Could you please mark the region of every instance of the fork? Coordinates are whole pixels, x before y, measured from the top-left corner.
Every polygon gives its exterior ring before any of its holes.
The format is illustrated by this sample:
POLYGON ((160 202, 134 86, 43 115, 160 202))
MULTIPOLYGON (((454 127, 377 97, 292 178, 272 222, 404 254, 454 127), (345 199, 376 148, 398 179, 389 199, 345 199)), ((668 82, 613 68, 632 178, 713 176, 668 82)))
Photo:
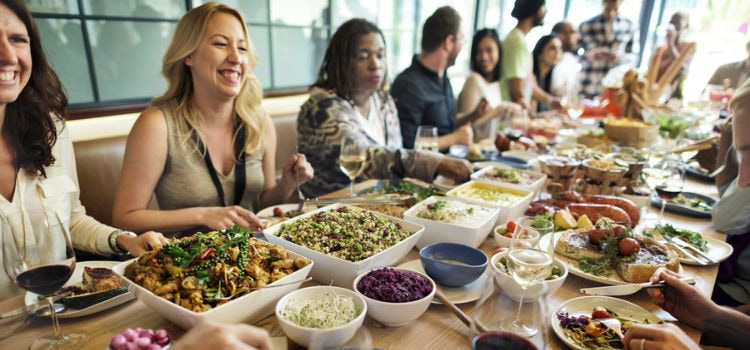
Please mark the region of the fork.
POLYGON ((599 322, 617 334, 621 340, 624 336, 622 332, 622 326, 620 320, 619 320, 615 318, 605 318, 603 319, 597 319, 595 320, 599 322))
POLYGON ((671 240, 678 245, 682 246, 681 247, 689 249, 697 253, 702 257, 707 260, 711 263, 717 263, 718 261, 702 251, 693 245, 685 241, 678 237, 673 237, 671 240))
MULTIPOLYGON (((297 212, 302 212, 306 200, 305 197, 301 191, 300 186, 299 176, 299 172, 296 168, 295 170, 296 180, 297 192, 299 203, 297 207, 297 212)), ((295 145, 295 153, 299 155, 298 145, 295 145)))

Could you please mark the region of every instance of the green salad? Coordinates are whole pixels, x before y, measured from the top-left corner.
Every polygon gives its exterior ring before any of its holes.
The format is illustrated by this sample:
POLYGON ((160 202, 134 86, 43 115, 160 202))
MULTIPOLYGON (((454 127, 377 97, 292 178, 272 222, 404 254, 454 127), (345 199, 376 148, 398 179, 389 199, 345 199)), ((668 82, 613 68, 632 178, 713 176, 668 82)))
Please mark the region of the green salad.
POLYGON ((709 250, 707 242, 701 233, 685 229, 676 228, 669 224, 661 224, 663 225, 658 225, 652 229, 644 231, 644 235, 655 239, 659 239, 662 237, 666 239, 670 239, 674 237, 677 237, 690 244, 698 248, 702 251, 706 252, 709 250))

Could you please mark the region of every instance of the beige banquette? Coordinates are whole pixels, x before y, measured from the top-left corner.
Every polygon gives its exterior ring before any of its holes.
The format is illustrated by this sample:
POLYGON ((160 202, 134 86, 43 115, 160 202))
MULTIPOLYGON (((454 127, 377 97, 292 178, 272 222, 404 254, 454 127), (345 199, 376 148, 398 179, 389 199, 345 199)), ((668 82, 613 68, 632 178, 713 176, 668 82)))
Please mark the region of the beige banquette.
MULTIPOLYGON (((73 138, 79 183, 81 191, 80 199, 89 214, 101 222, 108 224, 112 224, 112 209, 116 188, 120 175, 128 133, 138 114, 78 120, 72 120, 67 123, 73 138)), ((263 106, 271 116, 278 138, 276 160, 277 175, 290 155, 294 153, 297 141, 296 119, 299 108, 308 95, 291 96, 264 100, 263 106)), ((153 197, 149 207, 154 208, 159 206, 153 197)))

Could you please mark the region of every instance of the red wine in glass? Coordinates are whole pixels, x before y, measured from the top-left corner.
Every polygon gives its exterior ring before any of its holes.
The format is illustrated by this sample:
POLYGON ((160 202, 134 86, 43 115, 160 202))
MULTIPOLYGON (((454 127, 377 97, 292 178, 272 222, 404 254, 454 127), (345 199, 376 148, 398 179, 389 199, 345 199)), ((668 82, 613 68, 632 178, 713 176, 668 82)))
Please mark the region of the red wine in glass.
POLYGON ((660 185, 655 188, 659 196, 663 201, 667 201, 676 198, 682 191, 681 187, 665 185, 660 185))
POLYGON ((62 265, 47 265, 34 268, 23 272, 16 277, 16 282, 19 287, 37 294, 48 296, 51 295, 61 288, 69 279, 73 271, 70 266, 62 265))

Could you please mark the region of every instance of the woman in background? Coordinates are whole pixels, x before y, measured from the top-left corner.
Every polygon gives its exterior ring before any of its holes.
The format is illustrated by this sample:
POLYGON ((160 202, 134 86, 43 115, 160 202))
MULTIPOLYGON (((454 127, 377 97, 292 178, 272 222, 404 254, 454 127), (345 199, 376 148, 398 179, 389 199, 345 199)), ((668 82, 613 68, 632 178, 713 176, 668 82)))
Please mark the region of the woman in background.
MULTIPOLYGON (((500 60, 502 49, 502 44, 495 29, 486 28, 478 31, 473 35, 470 57, 470 64, 471 72, 467 78, 458 99, 458 113, 464 113, 474 111, 482 99, 486 100, 490 107, 506 110, 515 115, 521 115, 521 107, 512 102, 502 101, 501 93, 500 80, 502 73, 500 60)), ((488 123, 490 119, 482 121, 475 121, 473 124, 475 140, 480 140, 491 136, 491 128, 496 128, 493 123, 488 123)))
POLYGON ((467 179, 472 170, 466 161, 450 158, 436 152, 403 149, 397 110, 391 96, 383 90, 387 73, 384 36, 376 25, 364 19, 353 19, 342 24, 330 40, 317 80, 311 88, 309 100, 303 105, 298 117, 298 139, 300 150, 309 158, 315 169, 316 176, 303 187, 308 196, 317 196, 345 187, 350 179, 338 168, 340 145, 345 136, 352 137, 368 148, 367 163, 361 177, 381 179, 411 177, 431 182, 437 173, 459 181, 467 179))
MULTIPOLYGON (((152 247, 168 241, 160 234, 149 231, 139 236, 100 223, 85 214, 85 209, 80 203, 75 161, 72 142, 64 122, 67 100, 58 77, 49 65, 41 45, 39 34, 24 3, 16 0, 3 0, 0 6, 0 194, 0 213, 4 215, 16 212, 37 209, 54 210, 69 228, 73 245, 77 249, 105 255, 129 252, 137 256, 152 247)), ((0 272, 0 301, 20 292, 8 279, 4 272, 0 272)), ((61 248, 40 245, 37 249, 53 252, 61 248)))
POLYGON ((275 165, 276 133, 270 118, 261 107, 262 89, 252 71, 257 63, 241 14, 230 6, 214 3, 207 3, 189 11, 180 21, 164 58, 162 72, 168 82, 168 92, 152 101, 152 106, 141 114, 129 135, 121 179, 117 192, 112 221, 133 230, 156 229, 168 232, 192 233, 197 229, 223 229, 236 224, 248 228, 262 226, 253 211, 282 202, 292 194, 296 187, 296 179, 303 183, 313 176, 312 168, 302 154, 292 155, 284 167, 280 183, 275 180, 275 165), (153 192, 157 198, 161 210, 146 209, 153 192))
MULTIPOLYGON (((561 61, 563 56, 562 43, 558 36, 554 34, 542 36, 538 41, 532 51, 533 61, 533 70, 538 86, 548 94, 552 94, 552 78, 555 65, 561 61)), ((542 102, 538 102, 537 107, 537 112, 541 112, 550 110, 550 106, 542 102)))

